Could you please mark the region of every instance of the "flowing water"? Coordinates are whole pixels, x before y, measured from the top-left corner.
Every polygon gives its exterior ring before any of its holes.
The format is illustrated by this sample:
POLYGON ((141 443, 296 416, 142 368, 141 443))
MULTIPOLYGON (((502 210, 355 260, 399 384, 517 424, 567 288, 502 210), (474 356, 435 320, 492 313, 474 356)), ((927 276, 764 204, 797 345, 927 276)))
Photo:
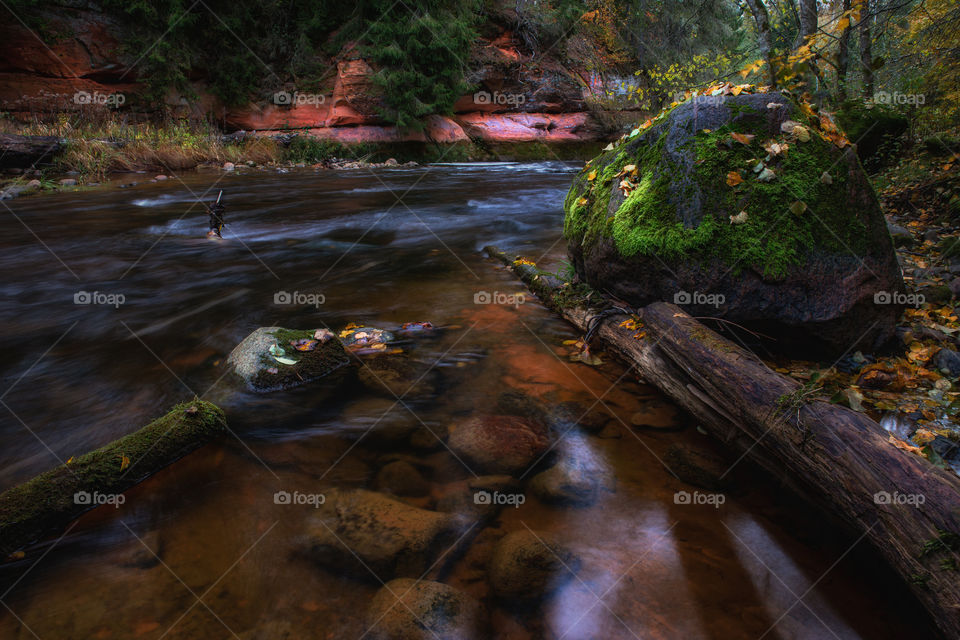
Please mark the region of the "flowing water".
POLYGON ((405 501, 433 509, 442 486, 473 474, 435 440, 396 439, 396 432, 439 432, 464 417, 490 412, 504 391, 520 391, 548 403, 571 402, 589 412, 614 417, 599 434, 575 429, 563 435, 558 455, 575 455, 612 480, 590 506, 556 506, 527 493, 521 507, 505 507, 443 575, 443 580, 485 603, 491 638, 895 638, 924 636, 923 617, 870 549, 794 499, 746 462, 727 456, 733 482, 722 505, 677 503, 676 493, 699 491, 675 477, 663 460, 678 445, 716 457, 726 455, 654 389, 611 360, 596 368, 569 361, 574 331, 532 299, 509 273, 483 257, 479 249, 493 243, 562 270, 562 200, 576 165, 550 162, 437 165, 369 171, 196 173, 177 180, 15 200, 0 220, 0 340, 3 354, 0 417, 0 490, 130 432, 194 395, 218 400, 226 410, 231 432, 126 492, 124 505, 99 507, 19 560, 0 565, 0 638, 80 639, 97 638, 361 638, 368 631, 363 612, 381 584, 376 579, 342 575, 316 563, 307 552, 312 506, 275 503, 275 492, 322 493, 333 488, 376 488, 378 470, 390 460, 411 460, 431 484, 427 495, 405 501), (351 322, 392 329, 407 321, 428 321, 445 328, 439 337, 408 346, 428 374, 405 400, 357 387, 323 394, 323 380, 292 391, 252 397, 224 376, 226 354, 257 326, 339 329, 351 322), (485 569, 492 544, 505 533, 528 528, 557 536, 579 559, 553 595, 537 605, 514 606, 490 598, 485 569), (206 221, 194 197, 223 188, 228 206, 224 242, 205 240, 206 221), (296 291, 302 304, 275 304, 296 291))

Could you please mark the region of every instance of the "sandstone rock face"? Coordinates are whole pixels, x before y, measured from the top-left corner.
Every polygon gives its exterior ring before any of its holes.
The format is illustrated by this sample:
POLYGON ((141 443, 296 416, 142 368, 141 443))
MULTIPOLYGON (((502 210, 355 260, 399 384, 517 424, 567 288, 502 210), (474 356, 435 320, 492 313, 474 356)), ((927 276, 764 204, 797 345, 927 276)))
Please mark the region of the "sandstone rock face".
MULTIPOLYGON (((489 24, 468 64, 467 81, 478 90, 455 101, 451 114, 426 116, 422 129, 400 131, 382 118, 383 95, 372 79, 376 71, 360 54, 360 43, 348 42, 329 62, 336 65, 336 74, 306 97, 290 84, 282 89, 295 98, 286 103, 275 96, 238 107, 225 107, 198 81, 193 84, 199 100, 185 103, 182 96, 172 91, 165 101, 167 107, 183 115, 215 114, 229 130, 275 133, 297 129, 315 137, 347 144, 424 142, 446 144, 477 142, 506 144, 536 142, 555 144, 601 141, 609 133, 587 110, 585 98, 589 92, 581 79, 582 71, 567 68, 555 59, 536 59, 530 52, 524 53, 513 32, 503 24, 489 24)), ((121 26, 92 5, 74 8, 52 19, 50 28, 71 36, 52 40, 49 50, 25 28, 15 23, 0 25, 0 110, 27 118, 32 113, 89 110, 76 96, 108 96, 120 92, 128 106, 142 88, 133 59, 125 58, 121 26)))
POLYGON ((638 307, 660 299, 681 304, 691 315, 720 317, 776 337, 781 343, 813 344, 838 354, 849 348, 871 350, 890 339, 902 306, 895 302, 906 292, 885 221, 873 190, 852 150, 829 139, 829 126, 804 112, 793 101, 778 93, 689 100, 593 160, 576 179, 565 202, 565 229, 570 255, 581 279, 638 307))

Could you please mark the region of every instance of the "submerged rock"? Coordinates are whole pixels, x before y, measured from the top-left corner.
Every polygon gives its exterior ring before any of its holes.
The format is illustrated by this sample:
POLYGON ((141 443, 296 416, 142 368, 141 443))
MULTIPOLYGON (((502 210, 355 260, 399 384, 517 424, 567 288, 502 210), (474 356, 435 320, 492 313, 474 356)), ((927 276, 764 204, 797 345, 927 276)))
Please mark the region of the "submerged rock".
POLYGON ((351 363, 351 359, 338 339, 334 337, 328 337, 323 340, 314 339, 315 330, 293 330, 276 327, 261 327, 246 337, 228 356, 227 363, 250 390, 259 393, 292 388, 328 375, 351 363), (292 343, 296 343, 303 347, 312 347, 308 350, 300 351, 292 343))
POLYGON ((469 640, 480 637, 483 620, 483 609, 477 601, 464 593, 448 585, 437 582, 400 578, 388 582, 374 597, 367 612, 368 636, 376 640, 469 640))
POLYGON ((719 317, 758 329, 785 344, 817 345, 839 353, 855 345, 867 351, 891 339, 902 305, 890 294, 906 292, 885 220, 875 194, 851 147, 838 148, 836 134, 785 96, 775 93, 688 100, 642 131, 594 159, 575 180, 565 202, 565 234, 576 273, 590 285, 638 307, 661 299, 683 305, 691 315, 719 317))
POLYGON ((451 427, 448 445, 459 456, 489 472, 511 474, 523 472, 547 451, 550 443, 545 426, 538 422, 510 415, 489 415, 469 419, 451 427))
POLYGON ((364 490, 334 490, 327 492, 318 518, 310 524, 309 542, 312 554, 322 565, 372 579, 371 570, 382 580, 398 577, 420 577, 429 567, 433 559, 444 551, 454 538, 455 519, 450 515, 412 507, 380 493, 364 490))
POLYGON ((403 460, 398 460, 387 464, 381 468, 376 477, 376 486, 379 490, 386 491, 398 496, 424 496, 430 491, 430 485, 413 465, 403 460))
POLYGON ((664 460, 669 470, 681 480, 691 485, 705 489, 715 491, 723 490, 731 484, 729 473, 732 468, 731 464, 719 456, 708 450, 694 448, 682 445, 674 445, 668 449, 664 460))
POLYGON ((573 553, 555 539, 551 534, 524 529, 506 535, 495 546, 488 566, 488 579, 494 595, 501 599, 510 600, 529 601, 542 599, 572 577, 576 567, 576 559, 573 553))

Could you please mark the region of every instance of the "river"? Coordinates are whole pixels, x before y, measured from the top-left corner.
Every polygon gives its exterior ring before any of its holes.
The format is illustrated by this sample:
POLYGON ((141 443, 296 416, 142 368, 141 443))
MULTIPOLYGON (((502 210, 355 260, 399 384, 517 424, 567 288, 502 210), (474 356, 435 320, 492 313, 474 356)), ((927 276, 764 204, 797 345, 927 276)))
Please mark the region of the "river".
POLYGON ((368 630, 362 614, 380 583, 341 575, 316 564, 303 549, 312 506, 275 503, 277 491, 321 493, 332 488, 374 488, 378 469, 399 456, 423 468, 432 493, 407 501, 431 509, 436 487, 469 475, 438 441, 416 448, 382 435, 381 427, 400 424, 432 430, 489 410, 505 390, 521 391, 549 403, 569 402, 613 417, 601 433, 569 432, 563 442, 613 478, 592 505, 553 506, 528 495, 522 506, 504 508, 447 576, 446 582, 485 602, 494 638, 923 638, 925 618, 873 552, 749 464, 728 455, 655 390, 608 357, 598 368, 569 361, 575 332, 539 305, 508 272, 483 257, 479 249, 492 243, 562 271, 562 200, 578 164, 547 162, 455 164, 335 172, 306 169, 192 173, 177 179, 141 184, 17 199, 0 219, 0 340, 3 354, 0 417, 0 490, 141 427, 176 403, 197 395, 223 404, 232 432, 127 491, 123 505, 99 507, 19 560, 0 565, 0 638, 80 639, 135 638, 361 638, 368 630), (320 381, 297 390, 255 397, 234 387, 225 369, 226 355, 257 326, 339 329, 349 323, 390 328, 412 321, 428 321, 444 329, 438 339, 417 342, 412 355, 429 366, 429 387, 406 402, 360 389, 330 395, 320 381), (526 528, 555 534, 580 558, 555 595, 535 606, 511 607, 490 599, 484 576, 484 550, 501 535, 526 528), (721 504, 682 504, 677 493, 698 491, 675 477, 663 459, 677 445, 728 461, 733 481, 721 504), (228 208, 223 242, 209 241, 197 196, 212 199, 222 188, 228 208), (296 292, 300 304, 277 304, 296 292))

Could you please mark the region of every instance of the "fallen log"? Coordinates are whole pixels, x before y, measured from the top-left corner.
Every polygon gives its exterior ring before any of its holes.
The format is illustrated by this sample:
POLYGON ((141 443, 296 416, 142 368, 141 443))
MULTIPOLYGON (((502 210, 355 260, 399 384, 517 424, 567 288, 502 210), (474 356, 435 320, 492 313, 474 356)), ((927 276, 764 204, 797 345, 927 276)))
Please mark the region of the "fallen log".
POLYGON ((845 407, 814 399, 809 388, 768 368, 758 357, 719 335, 673 304, 656 302, 638 311, 645 335, 638 339, 638 330, 619 326, 630 315, 622 314, 584 285, 570 286, 525 260, 512 259, 494 247, 485 247, 488 254, 506 264, 545 304, 583 332, 591 327, 609 350, 637 369, 638 373, 684 408, 733 451, 750 458, 800 494, 827 510, 873 545, 904 580, 948 639, 960 637, 960 478, 890 444, 888 433, 869 417, 845 407))
POLYGON ((102 504, 116 504, 119 494, 206 443, 227 429, 223 411, 209 402, 196 400, 176 406, 169 412, 136 432, 114 441, 99 449, 76 458, 0 494, 0 559, 38 540, 46 534, 61 529, 81 514, 102 504))
POLYGON ((39 163, 47 162, 64 148, 63 140, 55 136, 26 136, 0 133, 0 168, 29 168, 39 163))

